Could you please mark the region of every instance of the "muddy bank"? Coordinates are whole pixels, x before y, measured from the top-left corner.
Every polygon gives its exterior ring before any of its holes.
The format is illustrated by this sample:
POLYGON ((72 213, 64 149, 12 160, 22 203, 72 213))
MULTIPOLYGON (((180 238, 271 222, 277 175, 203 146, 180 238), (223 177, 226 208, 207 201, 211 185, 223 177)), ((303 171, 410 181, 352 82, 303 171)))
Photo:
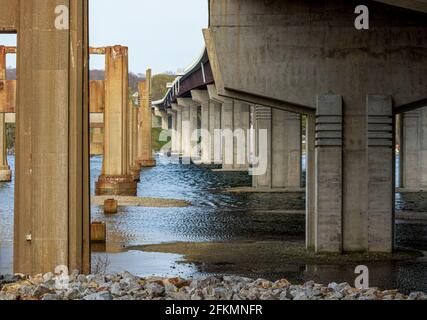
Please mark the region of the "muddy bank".
POLYGON ((172 243, 132 247, 131 250, 140 250, 146 252, 157 252, 179 254, 185 257, 183 263, 197 264, 201 271, 216 274, 234 274, 252 277, 263 276, 270 278, 274 275, 288 273, 290 266, 300 266, 313 265, 317 266, 328 265, 340 266, 373 263, 405 261, 415 260, 423 255, 419 251, 399 250, 392 254, 357 253, 340 255, 336 254, 318 254, 306 251, 303 242, 263 241, 232 241, 234 242, 172 243))
POLYGON ((163 208, 180 208, 187 207, 191 206, 191 202, 182 200, 172 199, 155 198, 145 197, 137 197, 115 196, 92 196, 91 200, 91 204, 100 206, 104 205, 105 200, 110 199, 114 199, 118 201, 118 206, 131 207, 140 207, 163 208))

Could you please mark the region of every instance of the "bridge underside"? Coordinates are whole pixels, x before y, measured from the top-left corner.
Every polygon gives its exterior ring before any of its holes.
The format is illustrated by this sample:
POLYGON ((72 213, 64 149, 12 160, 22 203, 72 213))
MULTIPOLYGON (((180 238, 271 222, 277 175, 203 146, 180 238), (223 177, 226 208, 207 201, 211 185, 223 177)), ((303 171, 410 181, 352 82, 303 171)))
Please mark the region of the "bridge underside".
POLYGON ((373 251, 390 252, 393 248, 394 212, 394 126, 393 115, 406 106, 414 105, 427 99, 427 32, 426 5, 425 1, 382 1, 396 4, 400 7, 374 1, 368 3, 370 14, 370 30, 356 30, 354 25, 356 1, 344 1, 333 0, 324 2, 275 0, 268 3, 257 1, 210 0, 210 26, 204 32, 208 52, 219 96, 243 100, 253 104, 277 108, 308 115, 307 141, 308 147, 307 204, 307 246, 318 251, 373 251), (399 6, 420 10, 407 10, 399 6))

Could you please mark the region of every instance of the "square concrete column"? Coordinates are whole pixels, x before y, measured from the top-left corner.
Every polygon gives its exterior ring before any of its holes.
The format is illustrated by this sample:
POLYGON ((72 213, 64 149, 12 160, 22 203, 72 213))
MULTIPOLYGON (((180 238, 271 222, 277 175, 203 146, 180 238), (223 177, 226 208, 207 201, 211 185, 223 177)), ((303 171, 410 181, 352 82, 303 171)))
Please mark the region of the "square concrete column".
POLYGON ((192 99, 197 103, 201 105, 201 157, 202 163, 207 164, 222 163, 221 146, 220 141, 221 139, 215 136, 221 129, 221 105, 210 99, 209 94, 207 90, 194 90, 192 93, 192 99), (216 151, 218 155, 214 155, 216 151), (215 144, 220 144, 216 146, 215 144), (219 162, 218 159, 221 159, 219 162))
POLYGON ((175 146, 176 144, 176 154, 180 157, 183 153, 182 141, 183 129, 183 111, 182 107, 178 106, 178 104, 172 104, 173 109, 176 110, 176 137, 175 142, 176 140, 175 146))
POLYGON ((341 96, 330 94, 318 96, 317 101, 316 136, 315 165, 315 228, 314 232, 315 242, 315 250, 318 252, 326 252, 341 253, 343 248, 342 231, 343 205, 342 207, 343 193, 343 109, 341 96))
POLYGON ((260 141, 259 137, 256 140, 257 148, 267 148, 269 157, 265 157, 264 153, 258 151, 257 155, 259 157, 264 155, 267 169, 263 175, 253 175, 253 186, 260 189, 287 188, 300 188, 301 184, 302 160, 301 162, 302 146, 301 119, 300 115, 276 109, 270 109, 267 113, 266 107, 256 107, 256 118, 255 116, 256 126, 255 135, 259 136, 259 130, 266 130, 268 137, 268 146, 262 146, 263 141, 260 141))
POLYGON ((176 111, 172 109, 170 112, 171 116, 171 154, 176 154, 178 153, 177 128, 177 111, 176 111))
POLYGON ((221 119, 222 141, 222 168, 225 170, 234 170, 234 157, 235 153, 234 140, 234 101, 228 98, 224 98, 222 105, 221 112, 221 119))
POLYGON ((161 118, 162 130, 169 130, 169 116, 167 112, 166 111, 162 111, 161 114, 161 118))
POLYGON ((178 98, 178 104, 182 109, 182 142, 183 158, 195 160, 198 160, 200 156, 199 153, 199 147, 198 140, 199 142, 200 133, 198 127, 198 116, 199 104, 191 99, 187 98, 178 98))
POLYGON ((113 195, 136 196, 137 192, 137 185, 129 171, 128 150, 128 134, 127 130, 128 124, 129 99, 128 92, 128 47, 116 46, 106 48, 105 56, 106 60, 105 89, 106 94, 105 101, 104 124, 104 155, 102 173, 96 184, 96 195, 113 195))
POLYGON ((306 178, 306 247, 310 250, 314 250, 315 246, 316 215, 315 207, 316 199, 315 195, 316 181, 315 171, 316 163, 315 155, 316 133, 316 117, 315 112, 306 116, 306 178))
POLYGON ((302 184, 301 182, 302 172, 302 162, 301 158, 302 152, 302 136, 301 115, 276 109, 272 109, 272 138, 272 156, 271 160, 272 172, 271 180, 272 188, 300 188, 302 184))
POLYGON ((103 155, 104 151, 104 139, 103 128, 99 127, 91 127, 90 138, 90 155, 93 156, 99 155, 103 155))
POLYGON ((271 161, 272 155, 272 143, 271 139, 272 135, 272 109, 268 107, 256 106, 254 111, 255 113, 254 118, 255 140, 254 157, 252 166, 257 169, 257 173, 253 175, 253 187, 259 189, 272 189, 272 181, 271 177, 272 173, 271 161))
POLYGON ((400 164, 402 168, 402 187, 410 189, 427 189, 427 108, 422 108, 417 110, 409 112, 405 112, 402 116, 403 122, 402 134, 403 138, 401 148, 401 160, 400 164))
POLYGON ((393 139, 394 134, 392 100, 390 96, 370 95, 367 99, 368 131, 368 185, 367 189, 368 193, 368 246, 367 250, 371 252, 392 252, 394 245, 394 208, 395 186, 394 161, 395 157, 393 139))
POLYGON ((234 161, 233 165, 233 169, 241 170, 245 171, 249 169, 249 141, 250 117, 250 106, 249 104, 237 101, 234 101, 233 110, 233 118, 234 140, 234 152, 233 157, 234 161))
POLYGON ((141 167, 153 167, 157 164, 153 157, 152 138, 152 116, 151 95, 152 85, 151 70, 149 69, 146 73, 146 80, 141 82, 139 85, 139 101, 140 99, 139 116, 138 157, 138 162, 141 167))
POLYGON ((222 164, 222 150, 221 127, 221 104, 213 100, 209 100, 209 130, 211 137, 211 158, 212 156, 211 164, 222 164))
POLYGON ((0 113, 0 182, 10 182, 12 179, 12 175, 7 159, 7 137, 6 130, 5 115, 4 113, 0 113))
POLYGON ((33 275, 53 271, 59 266, 64 266, 71 270, 77 269, 86 273, 90 271, 90 236, 89 145, 89 111, 88 94, 89 88, 88 65, 88 3, 84 0, 49 1, 45 0, 25 0, 18 3, 19 15, 17 69, 18 100, 16 119, 16 171, 14 229, 14 272, 33 275), (55 10, 60 3, 69 7, 70 20, 69 29, 56 29, 54 24, 57 17, 55 10))
POLYGON ((133 101, 129 98, 128 119, 128 124, 127 128, 128 136, 128 154, 129 168, 129 172, 132 176, 134 180, 138 182, 140 179, 141 168, 137 160, 138 156, 137 152, 138 150, 138 118, 139 108, 133 105, 133 101))
MULTIPOLYGON (((11 181, 12 177, 11 171, 7 161, 7 140, 5 118, 5 114, 0 112, 0 182, 7 182, 11 181)), ((6 49, 4 46, 0 46, 0 90, 6 90, 6 49)))

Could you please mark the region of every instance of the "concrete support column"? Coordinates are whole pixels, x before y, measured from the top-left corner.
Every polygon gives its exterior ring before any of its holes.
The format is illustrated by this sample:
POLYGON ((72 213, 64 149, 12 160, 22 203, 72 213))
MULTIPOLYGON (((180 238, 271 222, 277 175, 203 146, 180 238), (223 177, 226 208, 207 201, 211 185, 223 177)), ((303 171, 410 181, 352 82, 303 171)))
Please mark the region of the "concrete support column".
POLYGON ((172 154, 176 154, 178 153, 177 140, 177 111, 173 110, 170 112, 171 116, 171 152, 172 154))
POLYGON ((395 157, 393 139, 394 134, 392 100, 390 96, 370 95, 367 99, 368 131, 368 185, 367 189, 368 193, 368 233, 367 231, 368 245, 367 250, 371 252, 392 252, 394 245, 394 206, 395 192, 394 171, 395 167, 394 162, 395 157))
POLYGON ((423 108, 411 112, 407 112, 402 115, 403 119, 403 126, 402 131, 403 139, 401 149, 402 184, 402 188, 417 189, 427 189, 427 108, 423 108))
MULTIPOLYGON (((266 107, 257 107, 256 112, 256 135, 259 136, 259 129, 267 130, 269 144, 267 145, 269 157, 265 159, 268 168, 264 176, 253 176, 253 184, 255 188, 263 189, 282 188, 301 188, 302 165, 301 158, 302 150, 301 115, 275 109, 268 110, 269 117, 266 117, 266 107)), ((258 137, 256 144, 258 148, 264 147, 259 145, 260 141, 258 137)))
POLYGON ((200 150, 198 142, 199 141, 200 133, 198 127, 198 116, 199 104, 188 98, 178 99, 178 104, 182 111, 182 146, 183 158, 191 159, 195 160, 199 159, 200 155, 200 150))
MULTIPOLYGON (((8 182, 12 180, 12 176, 7 160, 7 138, 6 133, 5 114, 0 112, 0 182, 8 182)), ((4 46, 0 46, 0 90, 5 90, 6 84, 6 51, 4 46)))
POLYGON ((209 130, 211 137, 211 143, 210 147, 211 161, 212 164, 222 164, 222 141, 220 137, 221 127, 221 104, 213 100, 209 100, 209 130))
POLYGON ((137 185, 129 171, 128 150, 128 132, 127 134, 129 101, 128 92, 128 47, 116 46, 114 47, 107 47, 105 55, 106 61, 105 92, 106 90, 105 105, 105 112, 104 125, 105 129, 104 136, 104 155, 102 173, 96 184, 96 195, 117 195, 136 196, 137 192, 137 185))
POLYGON ((139 109, 133 104, 132 100, 129 100, 129 104, 128 115, 129 113, 127 130, 128 132, 128 150, 129 172, 135 181, 140 181, 141 168, 137 160, 138 142, 138 117, 139 109))
POLYGON ((166 111, 162 111, 161 113, 162 129, 163 130, 169 130, 169 116, 167 112, 166 111))
POLYGON ((12 175, 7 159, 7 139, 6 130, 5 115, 4 113, 0 113, 0 182, 10 182, 12 179, 12 175))
POLYGON ((272 170, 271 164, 272 152, 272 145, 271 141, 272 135, 272 109, 268 107, 256 106, 254 111, 255 113, 254 118, 255 124, 254 122, 255 136, 254 161, 253 166, 264 169, 257 172, 257 174, 253 175, 253 187, 259 189, 268 189, 272 188, 272 182, 271 178, 272 170))
POLYGON ((69 29, 57 30, 54 26, 58 1, 25 0, 18 2, 19 14, 17 69, 18 80, 17 100, 15 209, 14 220, 14 272, 33 275, 53 271, 59 266, 66 266, 70 270, 77 269, 87 274, 90 270, 90 236, 89 139, 89 111, 88 94, 89 88, 88 65, 88 2, 84 0, 68 0, 60 2, 69 8, 70 20, 69 29))
MULTIPOLYGON (((201 155, 201 162, 204 164, 214 164, 214 155, 214 126, 213 128, 214 123, 211 123, 211 118, 214 114, 211 115, 212 110, 211 103, 208 92, 205 90, 194 90, 191 92, 193 101, 201 106, 201 131, 200 129, 201 143, 200 149, 201 155)), ((220 127, 217 128, 220 129, 220 127)))
POLYGON ((175 108, 177 117, 176 118, 176 140, 175 138, 176 144, 176 154, 180 156, 183 154, 182 140, 183 132, 183 109, 179 106, 177 104, 173 104, 173 108, 175 108))
POLYGON ((147 70, 146 75, 146 80, 140 83, 139 88, 139 97, 140 101, 139 116, 139 130, 138 157, 138 162, 141 167, 153 167, 157 164, 153 157, 152 140, 152 121, 151 98, 151 70, 147 70))
POLYGON ((248 135, 250 127, 250 105, 242 102, 234 101, 233 110, 233 118, 234 140, 234 152, 233 157, 234 161, 233 165, 233 169, 245 171, 249 169, 249 161, 248 157, 249 151, 249 135, 248 135))
POLYGON ((234 108, 234 101, 228 98, 224 98, 221 109, 221 119, 222 141, 222 170, 234 170, 234 108))
POLYGON ((316 163, 315 155, 316 133, 316 117, 315 113, 307 114, 306 129, 306 198, 306 248, 310 250, 314 250, 315 246, 315 234, 316 226, 315 209, 316 199, 315 195, 316 181, 315 171, 316 163))
MULTIPOLYGON (((341 96, 329 94, 317 97, 316 138, 315 161, 315 227, 314 231, 315 249, 318 252, 333 252, 338 253, 342 252, 343 244, 342 234, 343 216, 343 205, 342 207, 343 198, 343 109, 341 96)), ((309 234, 309 239, 313 236, 309 234)))
POLYGON ((99 155, 103 155, 104 151, 104 139, 103 128, 97 127, 93 128, 91 128, 90 139, 90 155, 92 156, 99 155))

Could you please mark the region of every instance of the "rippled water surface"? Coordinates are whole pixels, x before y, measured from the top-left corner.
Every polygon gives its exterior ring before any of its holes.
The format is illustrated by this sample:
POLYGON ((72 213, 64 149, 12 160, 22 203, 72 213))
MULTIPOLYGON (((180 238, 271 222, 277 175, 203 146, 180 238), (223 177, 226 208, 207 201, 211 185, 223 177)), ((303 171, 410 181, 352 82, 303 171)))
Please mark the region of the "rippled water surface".
MULTIPOLYGON (((155 208, 121 207, 118 215, 104 217, 102 207, 92 206, 92 221, 106 221, 108 228, 108 242, 106 248, 94 248, 93 260, 97 268, 105 262, 110 272, 126 270, 142 276, 154 274, 164 276, 172 275, 193 276, 201 275, 195 266, 176 263, 183 258, 178 255, 123 250, 129 246, 170 242, 192 242, 246 240, 304 240, 305 219, 303 212, 305 204, 305 196, 301 194, 235 194, 224 192, 226 188, 232 187, 251 186, 251 178, 245 173, 225 173, 213 172, 210 168, 193 165, 183 165, 159 161, 157 167, 144 170, 141 174, 141 182, 138 187, 138 196, 186 200, 192 203, 191 207, 181 208, 155 208), (283 211, 296 211, 300 214, 288 214, 283 211)), ((415 262, 406 262, 373 264, 369 267, 375 276, 374 285, 386 288, 399 288, 404 291, 417 290, 427 291, 427 262, 422 260, 415 262)), ((0 183, 0 273, 11 272, 13 228, 13 183, 0 183)), ((304 280, 313 279, 320 282, 327 282, 354 279, 354 266, 310 266, 290 265, 285 273, 265 275, 272 277, 287 277, 304 280)), ((412 223, 397 221, 396 234, 398 244, 408 247, 427 251, 427 224, 418 222, 412 223)), ((423 194, 406 194, 396 196, 396 206, 399 210, 423 212, 427 212, 427 196, 423 194)), ((92 193, 96 179, 99 175, 102 163, 102 157, 92 157, 91 162, 91 179, 92 193)), ((9 162, 13 168, 13 158, 9 157, 9 162)))

